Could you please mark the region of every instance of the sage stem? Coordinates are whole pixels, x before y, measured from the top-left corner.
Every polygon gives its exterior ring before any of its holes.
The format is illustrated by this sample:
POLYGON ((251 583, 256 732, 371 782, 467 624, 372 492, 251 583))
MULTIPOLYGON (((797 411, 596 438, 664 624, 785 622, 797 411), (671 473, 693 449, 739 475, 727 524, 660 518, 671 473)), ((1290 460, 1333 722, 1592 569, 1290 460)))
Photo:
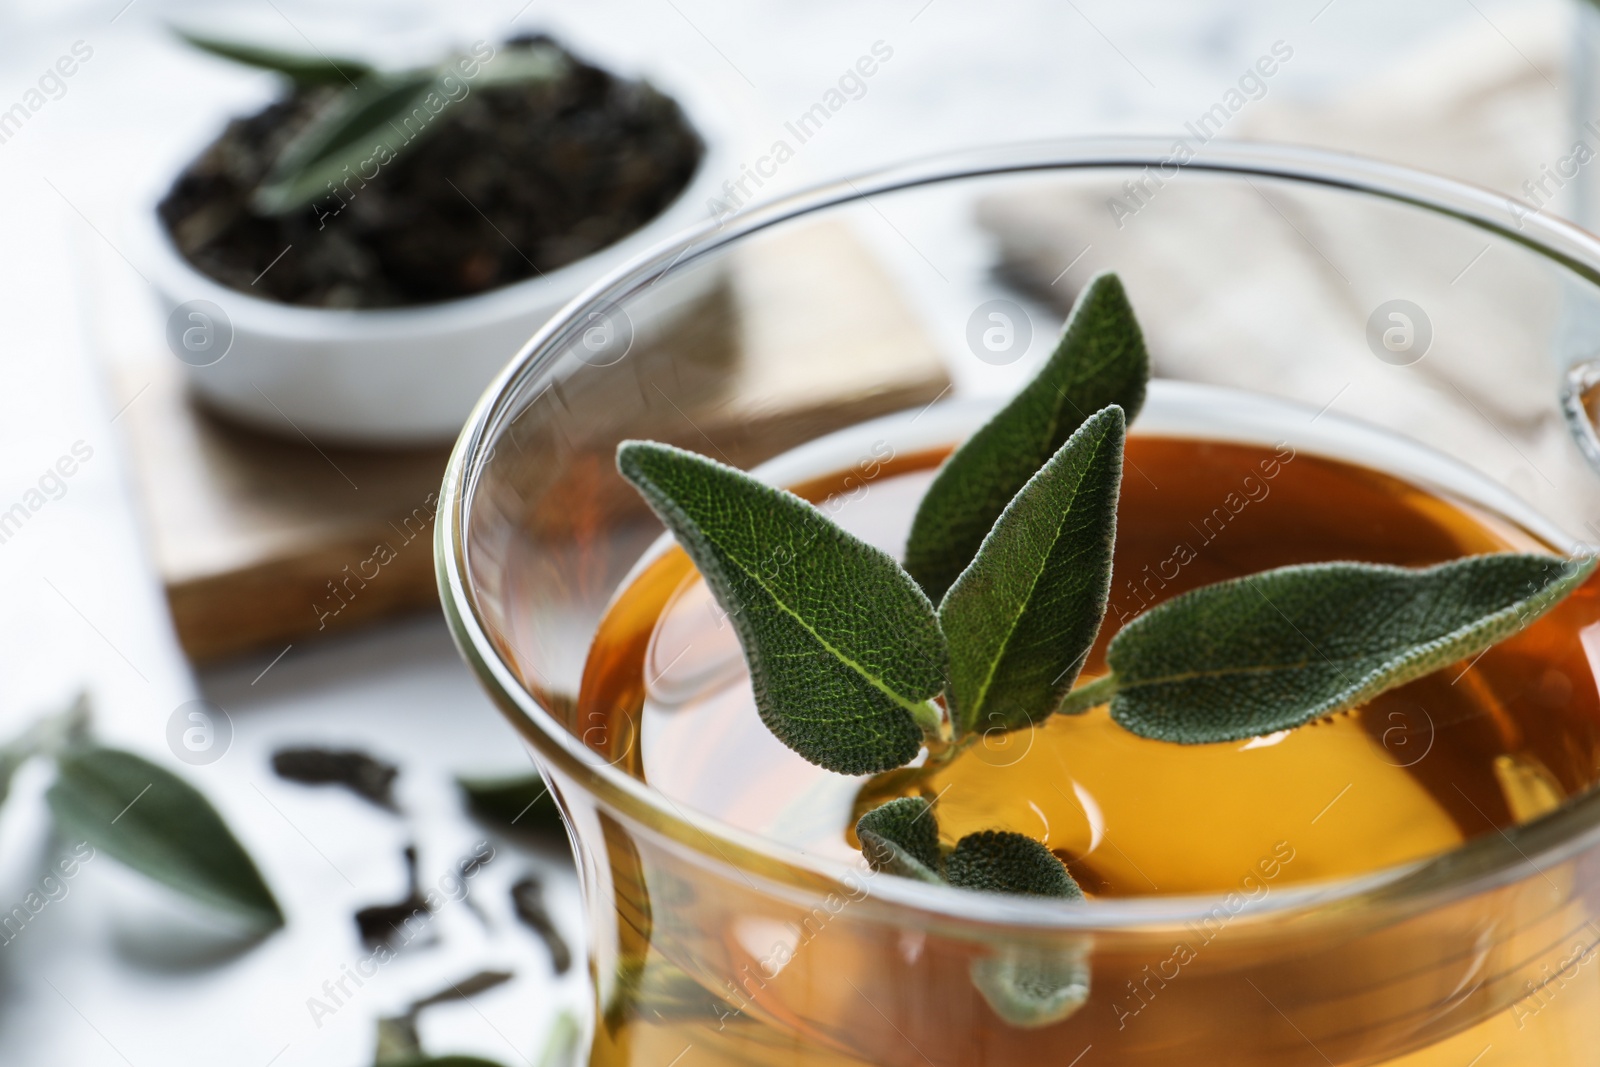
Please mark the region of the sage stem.
POLYGON ((1115 674, 1109 673, 1070 691, 1057 710, 1057 714, 1080 714, 1102 704, 1108 703, 1118 688, 1118 680, 1115 674))

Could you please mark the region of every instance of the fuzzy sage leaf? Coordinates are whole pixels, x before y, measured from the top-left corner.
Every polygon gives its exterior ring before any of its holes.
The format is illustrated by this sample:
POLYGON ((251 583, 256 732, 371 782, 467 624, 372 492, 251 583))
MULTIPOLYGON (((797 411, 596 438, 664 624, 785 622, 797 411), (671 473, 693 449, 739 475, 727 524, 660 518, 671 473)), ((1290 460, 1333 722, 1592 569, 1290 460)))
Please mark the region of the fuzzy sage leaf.
POLYGON ((862 852, 873 870, 935 883, 944 881, 939 873, 942 864, 935 820, 929 802, 920 797, 903 797, 888 802, 862 816, 857 823, 856 829, 862 852))
POLYGON ((936 728, 937 711, 927 702, 943 690, 948 655, 931 602, 890 556, 843 531, 804 500, 704 457, 657 443, 629 441, 618 446, 618 467, 677 538, 732 621, 749 665, 757 706, 764 723, 780 740, 810 761, 842 774, 874 773, 902 766, 919 752, 925 728, 936 728))
POLYGON ((127 751, 86 745, 58 757, 58 778, 46 793, 49 806, 64 831, 82 839, 138 871, 200 901, 237 915, 261 930, 283 926, 282 911, 250 858, 205 796, 167 770, 127 751))
POLYGON ((287 77, 298 86, 305 87, 328 84, 349 84, 372 73, 373 69, 366 63, 346 57, 334 58, 275 49, 179 30, 178 35, 190 45, 212 54, 241 64, 272 71, 287 77))
POLYGON ((947 856, 939 847, 937 820, 930 803, 922 797, 904 797, 889 801, 861 816, 855 827, 863 855, 873 869, 980 891, 1081 900, 1084 894, 1058 858, 1043 844, 1022 834, 1006 831, 984 831, 964 836, 947 856))
POLYGON ((1071 688, 1101 626, 1109 594, 1125 430, 1123 411, 1113 405, 1091 416, 1017 494, 994 525, 971 565, 962 573, 939 606, 939 620, 951 648, 950 700, 957 736, 980 730, 1012 730, 1048 718, 1071 688))
POLYGON ((1088 1001, 1091 971, 1087 944, 1080 943, 1054 952, 1039 947, 1011 948, 973 962, 969 970, 971 981, 998 1016, 1013 1027, 1032 1029, 1052 1025, 1070 1017, 1088 1001))
POLYGON ((1299 726, 1362 703, 1384 691, 1474 655, 1529 625, 1582 583, 1596 569, 1594 558, 1568 560, 1542 555, 1498 554, 1466 558, 1419 570, 1359 563, 1330 563, 1286 567, 1193 590, 1148 611, 1121 631, 1108 647, 1109 680, 1098 680, 1069 697, 1063 710, 1075 710, 1110 695, 1112 719, 1140 736, 1184 744, 1241 740, 1299 726))
MULTIPOLYGON (((1023 835, 1005 831, 987 831, 966 835, 946 857, 939 848, 936 818, 928 801, 921 797, 901 797, 864 814, 855 826, 863 854, 873 870, 979 891, 1048 897, 1081 902, 1084 894, 1059 859, 1042 844, 1023 835)), ((1017 1027, 1034 1028, 1056 1023, 1076 1012, 1088 999, 1090 971, 1084 946, 1074 946, 1063 952, 1030 947, 997 948, 993 954, 975 960, 969 969, 973 984, 1000 1018, 1017 1027)))
MULTIPOLYGON (((369 71, 337 97, 288 142, 252 198, 252 209, 266 215, 283 215, 308 205, 354 175, 360 176, 364 165, 383 166, 444 125, 444 109, 465 99, 471 88, 453 60, 434 67, 392 72, 369 71)), ((479 89, 561 79, 570 70, 570 60, 555 46, 539 42, 525 47, 503 49, 493 60, 478 66, 474 83, 479 89)))
POLYGON ((940 600, 976 555, 990 529, 1015 495, 1089 416, 1112 404, 1122 407, 1130 422, 1143 405, 1149 369, 1144 339, 1117 275, 1107 273, 1094 277, 1077 300, 1058 345, 1041 371, 1015 398, 948 458, 918 507, 906 549, 906 567, 935 601, 940 600))
POLYGON ((1024 835, 1007 831, 985 831, 964 836, 945 861, 944 875, 951 885, 981 891, 1052 897, 1080 901, 1083 897, 1081 889, 1060 861, 1041 843, 1024 835))
POLYGON ((440 107, 428 108, 430 98, 445 99, 436 71, 426 70, 392 74, 373 73, 335 99, 286 145, 251 200, 253 209, 265 215, 284 215, 330 193, 330 184, 357 172, 360 164, 372 158, 380 165, 391 161, 406 144, 435 130, 440 124, 432 119, 440 107), (419 111, 425 122, 412 118, 419 111))

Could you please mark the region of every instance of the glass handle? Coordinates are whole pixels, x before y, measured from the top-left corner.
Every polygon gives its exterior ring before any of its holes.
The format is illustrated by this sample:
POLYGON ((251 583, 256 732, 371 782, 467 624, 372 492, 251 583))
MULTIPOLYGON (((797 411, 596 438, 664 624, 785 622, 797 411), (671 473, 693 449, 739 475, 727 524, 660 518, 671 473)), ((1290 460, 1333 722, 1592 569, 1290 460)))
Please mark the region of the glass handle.
POLYGON ((1565 377, 1561 392, 1561 408, 1570 432, 1591 469, 1600 474, 1600 357, 1578 363, 1570 367, 1565 377))

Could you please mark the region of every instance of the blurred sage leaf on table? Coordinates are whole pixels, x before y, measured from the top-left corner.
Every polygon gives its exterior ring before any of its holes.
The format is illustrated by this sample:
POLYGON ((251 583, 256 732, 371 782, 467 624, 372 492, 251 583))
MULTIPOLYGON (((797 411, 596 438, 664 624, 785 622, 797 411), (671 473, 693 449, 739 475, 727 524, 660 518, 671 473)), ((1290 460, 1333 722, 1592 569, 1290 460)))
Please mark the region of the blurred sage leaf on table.
POLYGON ((563 1009, 553 1020, 535 1067, 577 1067, 579 1044, 582 1032, 578 1018, 572 1011, 563 1009))
POLYGON ((47 793, 48 803, 60 827, 149 877, 202 902, 235 915, 264 932, 284 925, 283 913, 256 866, 205 796, 167 770, 131 752, 85 744, 57 756, 58 777, 47 793))
POLYGON ((993 418, 956 449, 941 468, 917 508, 906 550, 906 567, 933 600, 939 601, 970 563, 1009 502, 1090 416, 1108 406, 1120 406, 1131 423, 1143 405, 1150 365, 1144 341, 1121 281, 1107 272, 1092 279, 1076 301, 1057 346, 1040 372, 993 418))
POLYGON ((8 798, 12 780, 17 770, 29 760, 37 756, 54 754, 79 744, 87 737, 90 715, 89 699, 87 693, 80 693, 70 705, 62 711, 39 719, 19 736, 0 746, 0 804, 8 798))
POLYGON ((843 531, 805 500, 694 453, 651 442, 625 441, 618 447, 618 467, 678 539, 729 614, 749 665, 758 709, 767 727, 798 754, 839 774, 860 774, 887 770, 909 761, 922 746, 923 726, 936 729, 939 712, 927 702, 943 690, 948 653, 931 602, 890 556, 843 531))
POLYGON ((466 801, 469 813, 483 822, 499 829, 564 842, 568 840, 565 819, 540 774, 530 774, 499 777, 457 777, 457 785, 466 801))
POLYGON ((1122 409, 1112 405, 1087 419, 1006 506, 971 563, 945 596, 937 614, 951 650, 949 699, 958 734, 990 729, 1011 730, 1049 718, 1072 687, 1100 629, 1108 600, 1125 427, 1122 409))
POLYGON ((1466 558, 1419 570, 1369 564, 1333 563, 1287 567, 1195 589, 1147 611, 1117 634, 1106 653, 1112 674, 1085 687, 1074 704, 1110 699, 1112 719, 1140 736, 1188 744, 1241 740, 1299 726, 1358 705, 1391 688, 1477 654, 1523 628, 1548 611, 1594 572, 1595 559, 1567 560, 1545 555, 1496 554, 1466 558))

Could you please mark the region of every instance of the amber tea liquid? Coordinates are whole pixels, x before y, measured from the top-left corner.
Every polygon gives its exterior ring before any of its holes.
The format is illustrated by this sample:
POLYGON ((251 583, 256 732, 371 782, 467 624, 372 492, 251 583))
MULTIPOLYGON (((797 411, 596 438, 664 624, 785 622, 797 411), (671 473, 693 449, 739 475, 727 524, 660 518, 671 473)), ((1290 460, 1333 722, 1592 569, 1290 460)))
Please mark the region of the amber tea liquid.
MULTIPOLYGON (((1204 955, 1244 901, 1435 857, 1477 837, 1538 818, 1590 786, 1600 770, 1600 707, 1591 655, 1600 654, 1600 588, 1592 581, 1532 627, 1481 655, 1387 693, 1359 709, 1299 730, 1228 744, 1181 746, 1141 739, 1112 724, 1104 708, 1025 731, 988 737, 936 773, 847 780, 808 764, 772 738, 758 720, 737 640, 684 554, 674 546, 651 561, 613 602, 591 649, 575 721, 605 721, 612 756, 672 802, 817 857, 860 864, 850 829, 860 811, 894 795, 917 793, 937 801, 941 833, 950 841, 980 829, 1012 829, 1047 843, 1093 898, 1215 895, 1225 902, 1210 918, 1173 931, 1173 950, 1122 982, 1095 976, 1090 1001, 1053 1042, 1019 1030, 1015 1062, 1069 1063, 1088 1043, 1098 1064, 1162 1062, 1162 1046, 1180 1063, 1185 1027, 1248 1025, 1249 1014, 1207 1020, 1181 1014, 1177 976, 1204 955)), ((1104 643, 1141 610, 1197 586, 1293 563, 1348 559, 1418 567, 1483 552, 1552 550, 1529 532, 1482 509, 1372 470, 1291 449, 1138 435, 1128 440, 1110 611, 1084 678, 1102 672, 1104 643)), ((855 1047, 848 1018, 876 1023, 847 979, 872 974, 872 954, 910 949, 851 941, 850 925, 797 922, 762 933, 665 923, 647 884, 615 884, 618 916, 645 917, 625 979, 612 987, 595 1048, 595 1064, 765 1064, 1006 1062, 962 1057, 974 1033, 1005 1026, 978 1005, 950 1014, 948 1035, 933 1048, 855 1047), (677 970, 699 942, 721 938, 762 964, 718 979, 677 970)), ((1319 1048, 1288 1050, 1274 1061, 1464 1065, 1492 1045, 1482 1064, 1590 1062, 1563 1058, 1575 1025, 1600 1043, 1599 980, 1582 949, 1600 939, 1551 920, 1573 944, 1571 969, 1530 984, 1526 998, 1403 1056, 1330 1058, 1319 1048)), ((898 556, 915 506, 944 452, 868 456, 838 474, 793 487, 853 532, 898 556)))

